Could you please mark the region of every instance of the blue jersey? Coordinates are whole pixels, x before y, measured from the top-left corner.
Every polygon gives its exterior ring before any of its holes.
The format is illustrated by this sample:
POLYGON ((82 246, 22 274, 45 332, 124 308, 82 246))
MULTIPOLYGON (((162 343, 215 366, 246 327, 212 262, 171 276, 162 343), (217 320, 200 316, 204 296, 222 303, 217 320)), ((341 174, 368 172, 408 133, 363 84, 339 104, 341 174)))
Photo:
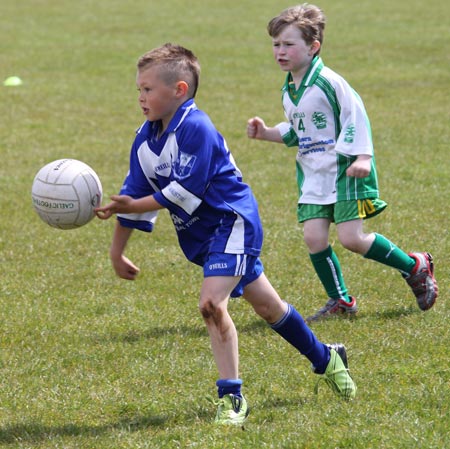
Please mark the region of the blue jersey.
MULTIPOLYGON (((256 200, 249 186, 242 181, 242 177, 224 140, 207 115, 197 107, 191 98, 179 108, 164 133, 158 137, 160 123, 147 121, 139 128, 131 150, 129 171, 123 185, 120 193, 135 198, 153 195, 156 201, 168 209, 177 233, 180 246, 187 258, 194 263, 201 265, 205 263, 208 254, 213 252, 259 256, 261 249, 263 237, 262 227, 256 200)), ((139 229, 145 231, 151 231, 156 220, 157 212, 149 212, 142 214, 118 214, 118 219, 123 226, 139 229)))

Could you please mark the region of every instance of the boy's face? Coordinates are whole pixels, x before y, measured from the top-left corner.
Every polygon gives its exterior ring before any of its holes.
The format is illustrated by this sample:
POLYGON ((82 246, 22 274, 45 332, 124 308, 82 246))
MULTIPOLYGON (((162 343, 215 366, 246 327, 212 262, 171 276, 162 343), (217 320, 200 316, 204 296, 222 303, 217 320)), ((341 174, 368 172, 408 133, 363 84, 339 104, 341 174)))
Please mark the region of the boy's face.
POLYGON ((307 70, 315 54, 320 47, 320 43, 315 40, 313 44, 308 45, 303 38, 301 31, 295 25, 289 25, 284 28, 277 37, 272 38, 273 48, 273 52, 275 59, 283 71, 288 71, 295 75, 303 75, 307 70))
POLYGON ((163 129, 165 129, 181 103, 178 94, 177 83, 172 84, 167 84, 162 78, 157 66, 149 66, 149 67, 138 70, 136 82, 139 93, 139 103, 143 113, 149 121, 154 121, 161 120, 163 124, 163 129))

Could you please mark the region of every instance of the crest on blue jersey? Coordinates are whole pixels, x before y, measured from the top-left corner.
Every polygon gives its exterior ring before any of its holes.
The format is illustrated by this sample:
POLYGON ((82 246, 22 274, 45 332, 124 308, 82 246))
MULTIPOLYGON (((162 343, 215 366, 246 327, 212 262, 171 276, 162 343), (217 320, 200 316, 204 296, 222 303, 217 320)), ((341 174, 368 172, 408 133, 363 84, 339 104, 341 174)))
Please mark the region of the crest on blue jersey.
POLYGON ((178 178, 183 178, 189 176, 195 163, 197 156, 180 151, 179 156, 175 164, 175 172, 178 178))

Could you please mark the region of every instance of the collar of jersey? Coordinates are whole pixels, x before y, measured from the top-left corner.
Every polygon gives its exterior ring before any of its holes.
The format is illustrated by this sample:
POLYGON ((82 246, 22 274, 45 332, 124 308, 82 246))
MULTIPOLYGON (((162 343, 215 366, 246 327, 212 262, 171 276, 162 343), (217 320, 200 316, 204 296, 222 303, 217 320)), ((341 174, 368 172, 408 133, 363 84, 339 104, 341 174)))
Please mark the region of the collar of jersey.
POLYGON ((165 132, 170 133, 175 132, 182 123, 186 117, 189 113, 197 108, 193 98, 191 98, 181 105, 176 112, 174 116, 171 120, 165 132))
MULTIPOLYGON (((191 98, 181 105, 175 113, 170 122, 167 128, 161 136, 156 140, 159 140, 165 135, 176 131, 190 112, 197 109, 194 99, 191 98)), ((156 121, 148 121, 148 138, 155 138, 158 132, 160 125, 160 120, 156 121)), ((137 132, 139 133, 144 127, 145 123, 137 132)))
POLYGON ((292 74, 289 72, 286 78, 285 84, 282 89, 283 92, 287 92, 292 102, 297 106, 304 93, 306 89, 314 84, 321 71, 324 66, 322 59, 318 56, 315 56, 311 62, 310 67, 309 67, 300 84, 298 89, 295 89, 295 85, 292 78, 292 74))

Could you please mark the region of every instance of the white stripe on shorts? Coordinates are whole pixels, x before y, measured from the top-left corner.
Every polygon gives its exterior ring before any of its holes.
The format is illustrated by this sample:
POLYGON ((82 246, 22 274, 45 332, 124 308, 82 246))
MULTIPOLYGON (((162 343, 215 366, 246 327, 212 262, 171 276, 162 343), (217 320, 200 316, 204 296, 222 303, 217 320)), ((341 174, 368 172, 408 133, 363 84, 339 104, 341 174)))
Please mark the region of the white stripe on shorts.
POLYGON ((247 263, 246 258, 247 257, 244 253, 244 255, 236 255, 236 263, 235 276, 241 276, 245 275, 246 271, 246 267, 247 263))

